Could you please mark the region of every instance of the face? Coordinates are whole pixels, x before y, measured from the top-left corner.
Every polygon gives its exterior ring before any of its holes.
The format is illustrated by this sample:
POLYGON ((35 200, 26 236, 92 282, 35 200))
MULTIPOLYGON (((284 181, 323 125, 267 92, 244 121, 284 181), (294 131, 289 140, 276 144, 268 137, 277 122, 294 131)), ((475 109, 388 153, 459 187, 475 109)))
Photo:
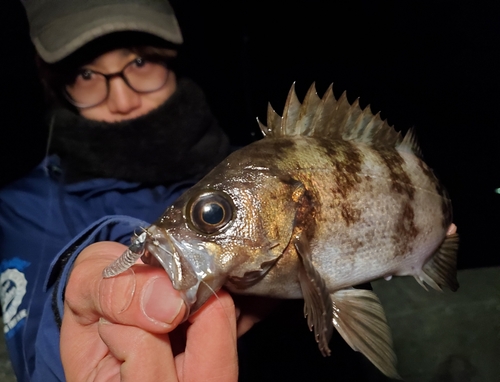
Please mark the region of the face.
MULTIPOLYGON (((114 77, 109 80, 109 93, 108 98, 98 105, 86 108, 78 108, 80 115, 88 119, 93 120, 109 122, 117 122, 130 119, 133 119, 146 114, 164 103, 176 90, 176 78, 174 73, 170 71, 167 81, 164 86, 157 90, 147 93, 139 93, 130 88, 119 76, 114 77)), ((82 69, 88 69, 105 74, 120 72, 125 66, 138 57, 137 54, 133 53, 126 49, 118 49, 105 53, 97 58, 89 64, 84 66, 82 69)))

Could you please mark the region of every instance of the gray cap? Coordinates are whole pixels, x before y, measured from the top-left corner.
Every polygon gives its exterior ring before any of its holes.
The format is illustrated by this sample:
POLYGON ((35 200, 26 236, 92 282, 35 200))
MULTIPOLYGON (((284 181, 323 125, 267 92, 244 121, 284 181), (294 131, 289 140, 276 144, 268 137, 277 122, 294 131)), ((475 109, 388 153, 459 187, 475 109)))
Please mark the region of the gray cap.
POLYGON ((149 33, 175 44, 180 44, 184 41, 172 7, 167 0, 25 0, 24 3, 29 21, 31 38, 38 53, 45 62, 52 63, 61 60, 90 41, 109 33, 123 31, 136 31, 149 33))

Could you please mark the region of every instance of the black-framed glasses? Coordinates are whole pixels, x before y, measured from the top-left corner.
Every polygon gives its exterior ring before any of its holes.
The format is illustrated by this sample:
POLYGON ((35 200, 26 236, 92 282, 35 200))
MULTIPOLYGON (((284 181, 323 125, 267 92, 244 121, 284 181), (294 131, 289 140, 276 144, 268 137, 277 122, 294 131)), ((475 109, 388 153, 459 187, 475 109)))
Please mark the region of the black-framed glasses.
POLYGON ((73 82, 65 85, 64 93, 69 102, 79 108, 87 108, 95 106, 105 101, 109 95, 109 82, 111 78, 119 77, 133 90, 138 93, 149 93, 158 90, 164 86, 168 79, 169 71, 165 63, 152 61, 138 57, 126 64, 122 71, 106 74, 89 69, 81 69, 78 73, 73 82))

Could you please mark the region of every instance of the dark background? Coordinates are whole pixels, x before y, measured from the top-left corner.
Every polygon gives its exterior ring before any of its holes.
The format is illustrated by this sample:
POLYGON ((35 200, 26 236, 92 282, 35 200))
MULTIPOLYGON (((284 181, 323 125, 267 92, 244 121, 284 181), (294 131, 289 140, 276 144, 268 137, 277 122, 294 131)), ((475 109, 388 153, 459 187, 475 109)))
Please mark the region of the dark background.
MULTIPOLYGON (((332 82, 337 96, 346 90, 350 102, 359 97, 362 106, 370 105, 400 131, 415 126, 426 162, 432 167, 449 191, 454 205, 455 222, 461 235, 459 269, 500 265, 500 255, 495 237, 499 232, 500 195, 494 192, 500 187, 499 164, 500 135, 498 122, 500 73, 500 14, 494 1, 382 1, 374 0, 328 1, 236 1, 170 0, 178 16, 185 40, 181 58, 183 72, 196 80, 204 89, 215 114, 235 144, 243 145, 261 137, 254 117, 265 121, 268 100, 280 114, 290 86, 295 81, 300 100, 314 80, 320 96, 332 82)), ((22 175, 41 160, 45 152, 46 132, 42 122, 43 100, 33 61, 34 51, 29 40, 27 23, 19 0, 3 0, 0 4, 1 71, 0 80, 2 118, 0 124, 0 183, 4 184, 22 175)))

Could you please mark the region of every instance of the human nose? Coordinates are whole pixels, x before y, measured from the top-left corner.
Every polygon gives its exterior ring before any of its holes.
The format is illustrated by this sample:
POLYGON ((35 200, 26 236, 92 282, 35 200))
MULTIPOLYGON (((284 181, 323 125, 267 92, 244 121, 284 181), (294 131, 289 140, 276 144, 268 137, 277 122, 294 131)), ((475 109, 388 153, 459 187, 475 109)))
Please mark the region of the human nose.
POLYGON ((114 114, 122 114, 126 115, 135 110, 141 106, 141 99, 140 95, 128 86, 122 78, 118 77, 110 79, 109 84, 109 93, 107 102, 110 112, 114 114))

